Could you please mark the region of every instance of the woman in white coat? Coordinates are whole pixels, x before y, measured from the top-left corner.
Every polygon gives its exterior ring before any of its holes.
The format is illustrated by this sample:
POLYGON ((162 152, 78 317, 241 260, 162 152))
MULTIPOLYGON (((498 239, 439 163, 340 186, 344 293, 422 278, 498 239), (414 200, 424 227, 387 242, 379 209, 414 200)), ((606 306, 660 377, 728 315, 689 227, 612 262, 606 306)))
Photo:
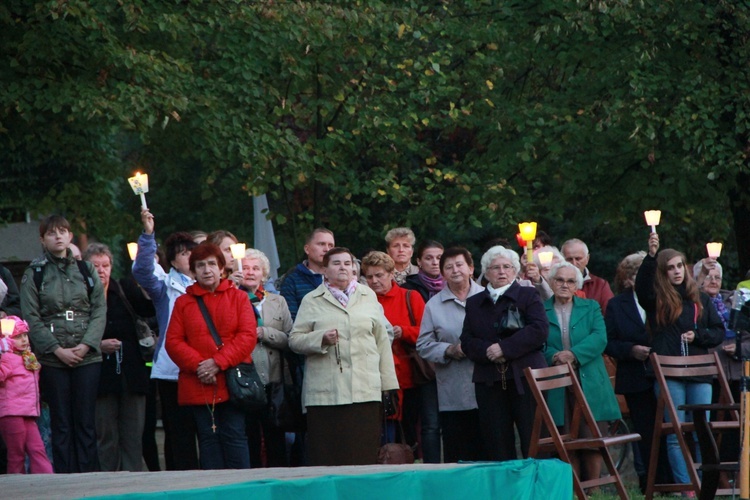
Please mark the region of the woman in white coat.
POLYGON ((307 437, 308 465, 363 465, 376 463, 382 422, 382 391, 398 389, 391 349, 385 326, 386 320, 374 292, 356 281, 354 258, 349 249, 337 247, 328 251, 324 258, 324 281, 320 286, 304 297, 297 315, 289 342, 291 350, 306 355, 303 401, 307 415, 307 437))

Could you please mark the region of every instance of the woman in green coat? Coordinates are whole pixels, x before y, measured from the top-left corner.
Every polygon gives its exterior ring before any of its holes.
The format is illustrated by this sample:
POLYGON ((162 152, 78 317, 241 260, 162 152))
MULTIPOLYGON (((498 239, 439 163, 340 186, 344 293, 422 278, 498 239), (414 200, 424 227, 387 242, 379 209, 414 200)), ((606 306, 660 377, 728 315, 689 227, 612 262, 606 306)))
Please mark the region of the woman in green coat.
MULTIPOLYGON (((577 297, 576 292, 583 287, 583 278, 581 272, 571 264, 566 262, 553 266, 549 276, 554 296, 545 302, 545 310, 550 323, 545 356, 548 364, 552 366, 570 362, 576 370, 585 397, 602 432, 606 435, 606 425, 608 421, 620 419, 621 413, 602 358, 607 342, 606 329, 601 310, 596 301, 577 297)), ((580 452, 572 457, 572 466, 584 474, 582 479, 599 478, 601 471, 601 458, 598 452, 580 452), (580 471, 579 462, 583 462, 583 471, 580 471)), ((562 425, 567 423, 563 390, 549 392, 548 403, 556 423, 562 425)), ((587 431, 582 430, 582 436, 587 431)))

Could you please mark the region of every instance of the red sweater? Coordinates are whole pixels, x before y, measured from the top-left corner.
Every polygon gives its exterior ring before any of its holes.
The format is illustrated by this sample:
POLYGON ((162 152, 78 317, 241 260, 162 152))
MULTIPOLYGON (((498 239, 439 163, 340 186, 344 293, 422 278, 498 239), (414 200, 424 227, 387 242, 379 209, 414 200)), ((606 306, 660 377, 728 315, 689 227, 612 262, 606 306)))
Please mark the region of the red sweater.
POLYGON ((229 398, 223 371, 242 362, 251 362, 251 354, 257 342, 256 320, 246 293, 235 288, 230 281, 222 279, 216 290, 212 293, 196 283, 188 287, 185 294, 176 300, 166 334, 166 348, 169 355, 180 369, 178 381, 178 404, 183 405, 197 405, 212 404, 215 395, 215 403, 227 402, 229 398), (222 371, 217 376, 217 386, 202 384, 196 375, 199 362, 212 357, 222 371), (200 310, 196 296, 202 296, 219 335, 224 345, 218 349, 200 310))
POLYGON ((416 325, 411 325, 406 302, 406 296, 409 291, 401 287, 393 280, 391 290, 384 295, 378 295, 377 297, 384 310, 386 317, 393 326, 399 326, 403 329, 402 337, 393 341, 392 348, 396 373, 400 388, 405 389, 414 387, 412 372, 412 361, 404 350, 404 342, 414 348, 416 343, 425 306, 424 302, 419 293, 413 291, 409 294, 416 325))

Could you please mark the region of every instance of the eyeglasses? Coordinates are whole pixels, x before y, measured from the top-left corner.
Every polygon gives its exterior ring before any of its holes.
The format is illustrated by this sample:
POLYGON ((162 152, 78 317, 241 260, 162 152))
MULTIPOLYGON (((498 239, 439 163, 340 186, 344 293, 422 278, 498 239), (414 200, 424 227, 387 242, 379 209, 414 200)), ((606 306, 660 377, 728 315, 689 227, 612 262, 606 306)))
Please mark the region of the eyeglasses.
POLYGON ((707 276, 704 281, 715 281, 720 282, 722 281, 722 277, 720 276, 707 276))
POLYGON ((559 286, 563 286, 574 287, 577 285, 577 281, 573 279, 569 279, 567 280, 560 278, 554 278, 554 282, 559 286))
POLYGON ((501 269, 505 271, 509 271, 513 269, 513 266, 509 264, 504 264, 506 265, 500 265, 490 266, 487 271, 495 272, 501 269))

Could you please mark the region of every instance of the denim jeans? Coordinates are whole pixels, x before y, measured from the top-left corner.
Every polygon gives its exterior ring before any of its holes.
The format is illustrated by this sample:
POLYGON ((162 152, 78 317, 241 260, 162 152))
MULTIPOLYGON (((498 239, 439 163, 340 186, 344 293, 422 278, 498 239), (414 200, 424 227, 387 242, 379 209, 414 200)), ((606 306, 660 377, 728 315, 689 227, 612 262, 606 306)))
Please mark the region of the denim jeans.
MULTIPOLYGON (((673 379, 666 379, 667 385, 680 422, 693 422, 692 414, 679 409, 679 406, 687 404, 711 404, 712 388, 710 383, 689 382, 673 379)), ((667 451, 675 483, 682 484, 691 482, 687 469, 686 462, 679 445, 676 434, 668 434, 667 439, 667 451)), ((701 462, 700 450, 696 442, 696 462, 701 462)), ((669 411, 665 408, 664 417, 666 422, 671 422, 669 411)), ((655 383, 655 391, 657 398, 660 392, 658 383, 655 383)), ((691 436, 695 441, 695 434, 691 436)))
POLYGON ((421 406, 420 410, 421 428, 422 450, 424 463, 440 463, 441 459, 441 441, 437 387, 436 381, 431 381, 421 386, 420 385, 421 406))
POLYGON ((200 465, 203 470, 216 469, 246 469, 250 468, 249 452, 245 424, 245 413, 229 402, 215 405, 212 420, 211 409, 206 405, 197 405, 192 407, 198 436, 200 465), (211 429, 214 424, 216 429, 211 429))

